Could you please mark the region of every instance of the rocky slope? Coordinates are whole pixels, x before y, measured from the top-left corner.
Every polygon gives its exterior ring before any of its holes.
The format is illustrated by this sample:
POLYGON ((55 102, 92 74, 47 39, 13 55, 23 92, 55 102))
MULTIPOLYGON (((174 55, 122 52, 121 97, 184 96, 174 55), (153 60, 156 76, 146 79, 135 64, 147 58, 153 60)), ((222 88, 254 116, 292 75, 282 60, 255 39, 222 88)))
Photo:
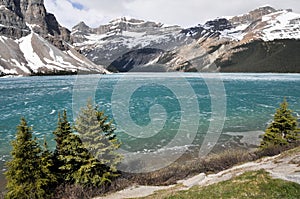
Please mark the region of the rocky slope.
POLYGON ((134 19, 129 19, 123 18, 111 21, 108 25, 102 25, 97 28, 90 28, 82 22, 72 29, 71 38, 76 49, 95 63, 105 65, 109 70, 122 72, 133 71, 213 71, 236 72, 300 72, 300 62, 298 55, 300 45, 299 41, 300 37, 300 15, 292 12, 292 10, 277 10, 269 6, 265 6, 254 10, 241 16, 219 18, 191 28, 185 29, 178 26, 167 26, 163 24, 134 19))
POLYGON ((44 6, 44 0, 0 0, 0 76, 9 75, 21 75, 44 74, 61 74, 72 73, 77 71, 106 73, 106 70, 102 67, 96 65, 77 52, 70 44, 70 31, 67 29, 59 25, 54 15, 47 12, 44 6))

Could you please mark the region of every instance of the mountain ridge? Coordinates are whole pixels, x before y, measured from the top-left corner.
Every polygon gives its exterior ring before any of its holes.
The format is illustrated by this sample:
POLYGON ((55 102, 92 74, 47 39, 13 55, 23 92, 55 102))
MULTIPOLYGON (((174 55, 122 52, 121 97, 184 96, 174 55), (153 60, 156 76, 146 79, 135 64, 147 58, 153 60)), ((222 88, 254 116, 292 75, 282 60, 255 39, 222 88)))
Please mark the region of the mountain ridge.
POLYGON ((90 28, 85 24, 77 25, 72 29, 71 36, 73 43, 77 50, 83 54, 96 64, 104 65, 110 70, 114 72, 143 71, 148 72, 147 66, 151 65, 151 73, 157 65, 157 71, 161 71, 162 66, 167 71, 182 71, 189 72, 193 71, 206 72, 213 72, 217 71, 226 72, 300 72, 300 63, 297 56, 292 57, 291 61, 284 61, 284 55, 291 54, 292 48, 299 49, 299 45, 297 41, 300 39, 300 15, 292 12, 291 9, 281 10, 274 9, 270 6, 264 6, 253 10, 248 13, 237 16, 218 18, 190 28, 183 28, 179 26, 167 26, 160 23, 152 22, 148 22, 138 19, 131 19, 121 18, 113 20, 107 24, 98 26, 100 28, 90 28), (238 59, 240 53, 252 57, 252 60, 259 59, 255 64, 258 66, 246 68, 244 61, 238 59), (264 57, 259 56, 250 49, 245 49, 249 46, 257 46, 267 46, 260 49, 264 57), (148 49, 156 49, 156 55, 150 53, 148 49), (283 53, 278 52, 280 44, 283 49, 283 53), (295 40, 295 45, 289 44, 295 40), (270 63, 274 64, 272 69, 270 63), (282 57, 275 57, 276 54, 282 57), (80 34, 81 30, 85 34, 80 34), (275 55, 270 55, 271 51, 275 55))
POLYGON ((53 14, 47 12, 43 0, 0 0, 0 76, 9 75, 35 75, 76 73, 80 71, 87 73, 97 73, 120 72, 138 71, 143 72, 170 72, 174 71, 193 72, 300 72, 300 61, 296 52, 300 49, 300 15, 290 9, 278 10, 270 6, 263 6, 241 15, 229 17, 223 17, 214 19, 190 28, 183 28, 177 25, 165 25, 161 23, 125 17, 118 18, 94 28, 90 27, 83 22, 79 22, 71 31, 59 24, 53 14))

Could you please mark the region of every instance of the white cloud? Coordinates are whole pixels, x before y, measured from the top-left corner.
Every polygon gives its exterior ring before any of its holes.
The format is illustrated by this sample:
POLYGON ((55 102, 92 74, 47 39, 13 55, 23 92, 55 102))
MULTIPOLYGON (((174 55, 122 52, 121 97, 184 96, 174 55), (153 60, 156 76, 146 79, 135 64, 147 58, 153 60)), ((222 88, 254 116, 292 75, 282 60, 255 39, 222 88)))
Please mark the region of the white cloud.
POLYGON ((196 25, 204 22, 209 19, 224 16, 236 15, 245 13, 259 6, 267 4, 279 9, 280 8, 291 8, 296 12, 300 12, 300 0, 253 0, 249 1, 239 0, 227 0, 229 1, 217 0, 212 1, 210 0, 130 0, 66 0, 45 0, 45 4, 48 11, 55 14, 58 20, 61 24, 70 28, 81 21, 83 21, 90 26, 96 27, 118 17, 124 16, 128 16, 170 24, 177 24, 186 27, 196 25), (80 10, 73 7, 71 1, 83 5, 85 8, 80 10))
POLYGON ((104 19, 104 15, 102 15, 94 10, 89 8, 80 10, 73 7, 71 3, 67 0, 46 0, 45 3, 46 8, 48 12, 53 13, 56 17, 60 24, 69 28, 70 28, 75 25, 81 21, 84 21, 90 25, 94 25, 98 24, 104 19))

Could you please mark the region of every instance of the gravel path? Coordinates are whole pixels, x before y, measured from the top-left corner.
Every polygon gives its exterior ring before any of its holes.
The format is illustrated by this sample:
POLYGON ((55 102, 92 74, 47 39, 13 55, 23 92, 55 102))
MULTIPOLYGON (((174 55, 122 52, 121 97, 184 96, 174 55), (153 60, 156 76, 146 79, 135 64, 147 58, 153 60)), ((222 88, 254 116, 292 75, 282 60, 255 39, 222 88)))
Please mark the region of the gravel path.
POLYGON ((103 199, 101 198, 110 199, 114 199, 131 198, 135 198, 148 196, 152 194, 156 191, 168 189, 172 187, 174 187, 174 185, 170 185, 172 186, 141 186, 131 187, 115 193, 109 195, 105 197, 99 197, 96 199, 103 199))

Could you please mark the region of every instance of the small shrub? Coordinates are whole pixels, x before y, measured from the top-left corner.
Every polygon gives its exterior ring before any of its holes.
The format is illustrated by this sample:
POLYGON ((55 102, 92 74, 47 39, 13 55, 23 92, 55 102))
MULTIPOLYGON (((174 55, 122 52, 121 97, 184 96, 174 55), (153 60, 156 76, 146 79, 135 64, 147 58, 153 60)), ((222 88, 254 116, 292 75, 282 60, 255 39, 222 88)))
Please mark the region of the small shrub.
POLYGON ((218 172, 229 168, 237 164, 246 162, 254 160, 255 158, 252 154, 244 150, 236 150, 230 149, 232 150, 227 150, 221 153, 211 155, 206 159, 204 160, 202 164, 205 171, 206 172, 218 172))
POLYGON ((103 194, 99 188, 88 188, 78 184, 66 184, 64 185, 59 185, 61 186, 57 187, 54 195, 52 198, 53 199, 89 199, 100 195, 103 194))
POLYGON ((129 179, 125 178, 121 176, 117 178, 112 181, 110 185, 109 185, 105 191, 105 193, 112 192, 114 192, 122 190, 128 187, 133 185, 133 182, 129 179))
POLYGON ((259 149, 253 153, 258 157, 256 159, 262 158, 262 157, 278 155, 279 154, 290 149, 300 146, 300 141, 296 141, 292 143, 291 143, 288 145, 282 145, 276 146, 272 145, 262 149, 259 149))

